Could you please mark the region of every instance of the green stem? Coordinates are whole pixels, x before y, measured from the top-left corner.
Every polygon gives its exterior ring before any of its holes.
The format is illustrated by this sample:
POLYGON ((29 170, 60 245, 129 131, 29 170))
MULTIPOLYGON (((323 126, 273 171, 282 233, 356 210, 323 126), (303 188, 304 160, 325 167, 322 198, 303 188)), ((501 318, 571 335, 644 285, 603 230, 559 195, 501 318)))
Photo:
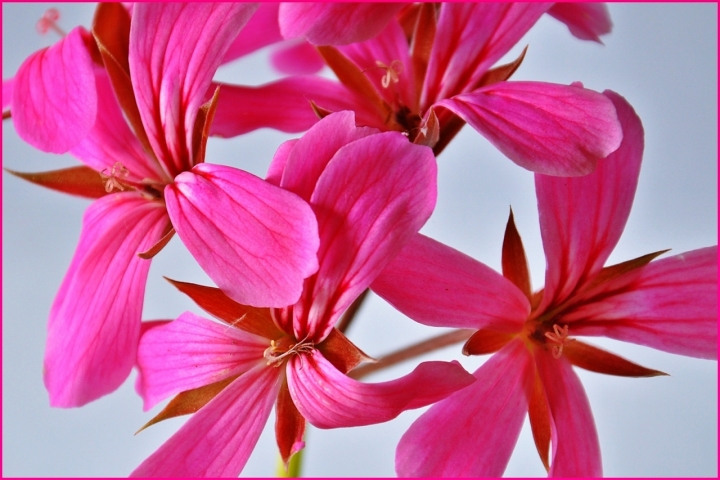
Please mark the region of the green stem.
POLYGON ((301 478, 301 473, 302 461, 304 450, 304 448, 291 457, 288 464, 288 468, 286 469, 281 457, 279 458, 277 470, 277 478, 301 478))

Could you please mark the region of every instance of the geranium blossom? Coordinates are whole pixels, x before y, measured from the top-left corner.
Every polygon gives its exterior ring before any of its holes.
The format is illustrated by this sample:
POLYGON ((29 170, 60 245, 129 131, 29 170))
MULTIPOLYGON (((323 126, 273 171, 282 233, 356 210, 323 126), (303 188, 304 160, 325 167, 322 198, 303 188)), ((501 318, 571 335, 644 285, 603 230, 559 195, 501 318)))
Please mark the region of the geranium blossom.
POLYGON ((662 251, 609 267, 602 267, 618 241, 628 218, 637 183, 643 151, 643 130, 639 119, 623 98, 611 92, 604 93, 616 106, 624 131, 623 145, 587 177, 568 179, 535 175, 543 243, 547 259, 545 289, 532 293, 523 247, 511 218, 503 247, 503 276, 461 253, 423 236, 415 238, 372 285, 372 289, 416 321, 430 325, 480 328, 464 347, 465 354, 497 353, 474 373, 477 383, 432 407, 414 423, 399 442, 395 465, 400 476, 502 476, 518 437, 526 410, 529 416, 537 449, 551 476, 600 476, 602 472, 598 437, 586 395, 571 365, 606 374, 638 377, 662 374, 575 339, 579 335, 601 335, 696 358, 717 359, 717 247, 709 247, 651 262, 662 251))
MULTIPOLYGON (((367 40, 378 34, 398 12, 405 8, 406 12, 419 8, 418 5, 399 3, 343 3, 333 4, 304 2, 302 3, 282 3, 279 12, 280 30, 285 38, 304 37, 311 43, 317 45, 342 45, 367 40)), ((599 36, 610 32, 612 26, 606 4, 602 3, 568 3, 546 3, 547 13, 566 24, 573 35, 580 39, 601 42, 599 36)))
MULTIPOLYGON (((301 198, 241 170, 204 163, 205 147, 215 104, 203 104, 205 91, 227 50, 257 6, 246 4, 135 4, 131 23, 127 10, 115 3, 99 6, 93 31, 106 70, 93 67, 92 93, 97 97, 97 114, 91 130, 69 151, 89 167, 22 176, 49 187, 98 199, 86 212, 80 243, 51 311, 44 372, 45 381, 53 406, 79 406, 114 390, 125 380, 135 361, 145 283, 151 259, 176 231, 195 258, 230 296, 249 305, 281 306, 297 300, 305 278, 317 270, 317 226, 311 210, 301 198)), ((17 86, 22 77, 17 76, 13 101, 21 101, 17 86)), ((13 107, 13 119, 21 113, 13 107)))
MULTIPOLYGON (((521 59, 509 65, 490 69, 536 22, 551 4, 445 3, 437 11, 433 5, 427 4, 412 10, 407 15, 393 18, 377 36, 368 40, 339 47, 319 47, 320 52, 339 78, 341 85, 325 80, 306 78, 287 79, 258 88, 226 87, 221 94, 250 108, 229 110, 230 100, 221 105, 211 131, 222 136, 232 136, 264 125, 288 131, 300 131, 316 120, 307 103, 312 100, 316 115, 349 108, 356 112, 358 124, 403 132, 413 142, 434 146, 437 154, 467 121, 512 160, 525 168, 541 173, 566 176, 585 175, 593 170, 597 160, 605 157, 619 146, 622 135, 612 103, 600 94, 575 84, 569 86, 536 82, 505 82, 519 66, 521 59), (283 95, 273 108, 264 99, 277 99, 283 95)), ((372 6, 364 5, 362 10, 372 10, 372 6)), ((290 6, 294 9, 310 8, 290 6)))
POLYGON ((172 322, 150 327, 140 341, 138 360, 141 375, 137 386, 148 408, 169 395, 183 392, 159 415, 160 419, 197 411, 181 429, 133 472, 133 476, 237 476, 253 449, 271 409, 276 404, 276 433, 278 446, 285 462, 302 447, 305 420, 322 429, 374 424, 392 419, 405 410, 430 404, 471 383, 473 378, 456 363, 425 362, 405 377, 385 383, 363 384, 344 375, 367 357, 333 327, 343 313, 427 220, 435 206, 437 169, 430 148, 409 144, 401 134, 356 127, 352 112, 341 112, 325 118, 299 139, 281 145, 270 168, 268 179, 309 202, 317 218, 321 240, 318 253, 319 271, 306 280, 299 302, 284 308, 260 309, 238 305, 213 288, 177 283, 204 308, 228 324, 221 325, 188 312, 172 322))
MULTIPOLYGON (((93 127, 98 108, 98 99, 96 95, 94 67, 103 66, 93 33, 82 27, 76 27, 67 35, 56 25, 59 15, 57 10, 50 8, 38 23, 38 28, 43 28, 42 34, 51 29, 63 36, 57 43, 32 54, 21 66, 15 78, 3 80, 3 109, 4 117, 12 112, 13 123, 19 136, 28 143, 41 150, 54 153, 64 153, 79 143, 93 127), (15 89, 17 93, 15 101, 12 94, 15 89)), ((278 3, 267 3, 260 6, 247 25, 227 48, 222 63, 227 63, 269 45, 278 44, 271 58, 272 64, 282 72, 290 74, 313 74, 323 67, 322 57, 307 42, 298 40, 283 40, 278 23, 278 3)))

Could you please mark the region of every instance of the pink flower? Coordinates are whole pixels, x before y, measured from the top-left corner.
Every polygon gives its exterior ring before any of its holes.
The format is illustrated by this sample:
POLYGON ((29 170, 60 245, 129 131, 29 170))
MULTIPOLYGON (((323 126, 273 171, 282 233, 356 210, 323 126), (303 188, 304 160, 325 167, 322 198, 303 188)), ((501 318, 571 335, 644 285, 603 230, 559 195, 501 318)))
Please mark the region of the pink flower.
MULTIPOLYGON (((316 122, 316 116, 348 108, 356 112, 358 124, 403 133, 413 142, 431 146, 438 154, 467 121, 514 162, 533 171, 550 175, 576 176, 591 173, 597 162, 618 148, 622 134, 612 102, 600 94, 575 84, 569 86, 536 82, 505 82, 520 65, 522 57, 511 64, 490 69, 535 23, 551 5, 535 3, 443 3, 437 12, 433 5, 425 4, 390 20, 382 31, 372 39, 339 47, 319 47, 320 52, 339 78, 341 84, 314 77, 291 78, 253 89, 226 86, 221 95, 233 100, 220 105, 212 132, 224 136, 231 136, 256 128, 268 126, 286 131, 301 131, 316 122), (248 105, 248 109, 229 109, 233 101, 248 105), (274 107, 269 105, 270 99, 277 101, 274 107), (310 100, 314 110, 307 108, 310 100)), ((319 11, 327 15, 354 12, 362 19, 373 13, 375 6, 282 5, 280 10, 283 29, 283 12, 299 12, 292 25, 305 25, 319 11)), ((391 13, 396 6, 383 6, 383 16, 391 13)))
POLYGON ((377 35, 406 4, 402 3, 297 3, 284 2, 280 4, 279 17, 279 22, 281 33, 285 38, 304 37, 311 43, 315 45, 342 45, 367 40, 377 35))
POLYGON ((527 410, 538 451, 551 476, 600 476, 602 471, 598 438, 587 397, 572 365, 604 374, 636 377, 662 375, 659 371, 648 369, 575 339, 576 335, 605 336, 697 358, 717 359, 717 247, 709 247, 651 262, 661 251, 608 267, 603 266, 620 237, 630 211, 638 179, 643 149, 643 130, 639 119, 626 100, 613 92, 604 93, 615 105, 624 131, 624 143, 589 176, 567 179, 535 175, 542 236, 547 259, 545 289, 532 294, 523 245, 510 217, 502 255, 503 275, 448 247, 420 235, 411 241, 373 284, 372 289, 416 321, 429 325, 479 328, 463 347, 466 354, 497 353, 475 372, 477 383, 437 404, 417 420, 403 436, 396 452, 396 468, 399 476, 466 476, 489 477, 502 475, 517 440, 527 410))
POLYGON ((373 424, 393 419, 404 410, 428 405, 469 384, 474 379, 455 363, 425 362, 405 377, 385 383, 365 384, 349 378, 346 373, 367 357, 333 327, 341 315, 429 218, 436 200, 436 162, 429 148, 409 144, 400 134, 356 127, 352 112, 342 112, 326 117, 300 138, 281 145, 270 168, 269 179, 309 201, 317 217, 321 240, 318 254, 319 272, 306 280, 299 302, 284 308, 256 309, 236 304, 214 288, 176 283, 205 309, 228 324, 220 325, 187 312, 173 322, 149 328, 140 341, 138 360, 141 375, 138 386, 148 408, 169 395, 181 392, 154 421, 185 413, 197 412, 180 430, 133 472, 133 476, 237 476, 244 466, 275 403, 277 412, 276 437, 284 461, 304 446, 302 440, 306 420, 321 429, 373 424))
MULTIPOLYGON (((93 70, 104 65, 94 37, 97 32, 97 24, 90 33, 84 27, 77 27, 66 35, 54 24, 58 17, 58 10, 50 9, 38 23, 39 28, 51 28, 64 37, 54 45, 32 54, 21 66, 16 77, 3 81, 3 113, 9 115, 11 110, 15 128, 21 138, 38 149, 54 153, 64 153, 79 143, 92 130, 98 110, 98 99, 95 93, 95 76, 93 70), (13 91, 17 92, 13 101, 13 91)), ((278 24, 278 4, 262 4, 246 26, 227 47, 222 63, 227 63, 269 45, 278 44, 271 58, 273 65, 281 71, 290 74, 314 74, 324 66, 322 59, 311 45, 304 41, 296 40, 283 41, 278 24)))
MULTIPOLYGON (((304 279, 317 270, 317 223, 308 204, 294 194, 238 169, 204 163, 205 146, 216 101, 202 105, 214 71, 257 6, 240 4, 139 4, 134 5, 132 23, 126 10, 118 4, 101 4, 96 15, 94 33, 107 70, 94 69, 92 91, 97 97, 97 114, 91 130, 69 151, 88 166, 25 177, 52 188, 100 199, 87 210, 79 245, 51 311, 44 374, 52 406, 79 406, 114 390, 125 380, 135 362, 145 284, 151 258, 168 242, 175 231, 206 272, 231 297, 248 305, 283 306, 298 300, 304 279)), ((13 100, 17 99, 18 75, 13 100)))
MULTIPOLYGON (((304 36, 310 42, 316 45, 341 45, 368 40, 382 31, 396 14, 411 17, 420 8, 417 4, 391 3, 345 3, 331 4, 306 2, 308 3, 282 3, 280 7, 280 29, 285 38, 304 36)), ((546 11, 551 15, 567 25, 572 34, 583 40, 592 40, 602 43, 598 36, 610 32, 612 26, 605 3, 556 3, 546 11)))

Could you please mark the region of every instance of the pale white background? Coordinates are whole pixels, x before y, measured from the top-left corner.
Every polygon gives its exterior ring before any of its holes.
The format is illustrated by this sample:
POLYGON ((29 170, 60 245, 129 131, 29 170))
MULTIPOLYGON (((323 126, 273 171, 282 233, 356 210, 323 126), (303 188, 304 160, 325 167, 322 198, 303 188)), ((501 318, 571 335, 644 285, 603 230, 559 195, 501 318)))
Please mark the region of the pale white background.
MULTIPOLYGON (((507 57, 514 59, 525 44, 530 46, 524 63, 514 78, 568 83, 579 80, 595 90, 613 89, 628 98, 642 118, 646 129, 645 158, 634 208, 624 235, 610 261, 615 263, 669 247, 677 253, 717 243, 717 4, 611 4, 614 31, 604 38, 605 46, 577 40, 560 23, 549 17, 541 20, 507 57)), ((90 202, 42 189, 3 173, 3 476, 126 476, 185 421, 174 419, 132 436, 160 407, 145 413, 133 389, 135 374, 116 392, 80 409, 50 409, 41 374, 47 314, 79 237, 82 213, 90 202)), ((608 340, 590 340, 646 366, 667 372, 672 376, 648 379, 623 379, 580 371, 597 422, 606 476, 717 476, 717 362, 691 359, 608 340)), ((423 232, 499 269, 502 236, 510 204, 527 249, 536 289, 541 287, 544 269, 532 175, 509 162, 478 134, 467 126, 439 158, 439 203, 423 232)), ((384 425, 327 431, 309 428, 304 470, 306 476, 393 476, 394 449, 400 436, 421 412, 413 410, 384 425)), ((177 238, 153 261, 146 296, 144 319, 171 318, 196 307, 163 280, 162 276, 209 284, 177 238)), ((435 334, 438 330, 416 325, 376 297, 369 302, 347 334, 364 350, 375 357, 435 334)), ((41 37, 35 30, 35 23, 50 4, 3 4, 3 79, 12 76, 27 55, 58 40, 53 33, 41 37)), ((241 167, 262 177, 278 144, 289 136, 265 130, 232 140, 210 140, 207 161, 241 167)), ((39 171, 75 165, 73 157, 42 154, 19 140, 10 121, 3 122, 3 165, 16 170, 39 171)), ((219 71, 218 78, 235 83, 259 84, 277 76, 266 64, 266 50, 219 71)), ((505 475, 510 476, 544 476, 527 423, 505 475)), ((271 419, 242 476, 273 476, 277 465, 271 419)), ((79 24, 90 26, 93 5, 59 5, 62 27, 68 30, 79 24)), ((463 359, 458 345, 426 359, 458 359, 473 371, 484 359, 463 359)), ((410 363, 367 379, 373 381, 394 378, 413 368, 410 363)))

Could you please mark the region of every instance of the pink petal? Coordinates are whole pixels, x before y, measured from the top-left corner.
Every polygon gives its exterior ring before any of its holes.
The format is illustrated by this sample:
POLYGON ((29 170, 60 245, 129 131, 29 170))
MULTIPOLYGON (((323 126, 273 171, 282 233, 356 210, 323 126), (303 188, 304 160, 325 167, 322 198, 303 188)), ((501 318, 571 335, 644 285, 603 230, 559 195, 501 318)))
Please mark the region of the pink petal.
POLYGON ((9 110, 11 105, 13 92, 15 83, 15 78, 11 78, 3 81, 2 88, 2 111, 5 112, 9 110))
POLYGON ((318 266, 316 254, 319 242, 315 217, 309 205, 293 194, 270 184, 246 172, 234 168, 202 163, 175 178, 175 183, 165 187, 165 197, 169 215, 178 234, 198 263, 227 295, 243 305, 281 307, 293 304, 302 292, 303 279, 315 272, 318 266))
POLYGON ((126 179, 136 182, 140 182, 147 179, 155 182, 163 182, 171 180, 163 172, 158 162, 147 153, 128 125, 117 101, 108 77, 103 71, 97 70, 95 83, 97 88, 98 110, 94 125, 86 137, 70 150, 71 154, 79 159, 84 163, 99 172, 105 170, 107 175, 117 161, 121 163, 128 173, 126 179))
POLYGON ((508 280, 498 273, 481 263, 449 247, 418 233, 409 241, 395 258, 382 272, 371 285, 372 290, 410 318, 426 325, 465 328, 491 328, 499 331, 518 332, 522 327, 530 312, 530 305, 524 294, 508 280))
POLYGON ((385 29, 372 39, 338 48, 344 55, 355 63, 371 82, 384 100, 390 105, 397 104, 398 101, 412 110, 417 111, 418 107, 416 97, 413 65, 410 59, 408 41, 402 28, 397 20, 392 20, 385 29), (397 75, 397 83, 391 80, 386 87, 381 83, 388 72, 388 68, 393 70, 397 75))
POLYGON ((569 86, 535 82, 501 82, 443 101, 438 104, 446 107, 464 119, 514 162, 526 169, 547 175, 570 176, 586 175, 594 170, 598 160, 604 158, 619 147, 622 137, 622 132, 612 102, 599 93, 575 85, 569 86))
POLYGON ((298 409, 305 418, 316 427, 325 429, 376 424, 391 420, 404 411, 429 405, 472 383, 475 379, 457 363, 443 362, 424 362, 408 375, 392 381, 373 384, 366 384, 347 377, 326 360, 318 350, 311 353, 295 356, 288 362, 287 371, 288 386, 292 397, 298 409))
POLYGON ((621 290, 614 292, 601 292, 596 300, 574 309, 568 318, 572 323, 571 331, 578 335, 601 335, 650 347, 677 354, 717 360, 718 306, 717 290, 718 272, 717 246, 713 246, 685 253, 654 262, 640 269, 621 290))
POLYGON ((105 196, 92 204, 85 213, 81 238, 73 260, 51 310, 44 366, 44 381, 49 392, 51 405, 59 407, 80 406, 115 390, 126 378, 134 364, 139 334, 145 284, 150 262, 139 258, 137 254, 152 246, 162 235, 168 221, 162 203, 149 201, 134 193, 118 193, 105 196))
POLYGON ((547 351, 538 349, 535 353, 538 372, 543 383, 546 393, 556 434, 553 438, 553 456, 549 473, 551 477, 602 477, 602 466, 599 442, 589 403, 581 382, 568 361, 563 357, 556 359, 547 351))
POLYGON ((299 139, 291 139, 281 144, 275 153, 272 160, 266 176, 266 181, 276 186, 280 186, 282 178, 282 176, 286 166, 287 160, 291 152, 294 148, 299 139))
POLYGON ((136 469, 131 473, 130 477, 235 477, 240 474, 257 442, 277 397, 282 378, 280 369, 266 366, 264 362, 239 377, 224 389, 206 405, 193 415, 189 421, 136 469))
POLYGON ((266 127, 292 133, 305 131, 317 123, 320 117, 312 110, 311 101, 321 108, 332 112, 344 110, 357 111, 358 123, 367 124, 376 123, 376 115, 353 93, 340 83, 319 77, 309 76, 299 76, 284 79, 257 87, 221 85, 217 110, 210 129, 211 135, 228 138, 266 127))
POLYGON ((291 41, 288 45, 279 47, 271 56, 271 64, 278 70, 283 73, 291 75, 307 75, 319 72, 326 65, 315 47, 304 41, 299 42, 291 41))
POLYGON ((356 3, 282 3, 279 12, 280 31, 285 38, 293 38, 299 36, 305 36, 309 42, 315 45, 342 45, 365 40, 378 34, 404 5, 403 3, 372 3, 368 4, 356 3))
POLYGON ((238 328, 234 328, 205 319, 190 312, 185 312, 176 320, 160 327, 150 329, 142 336, 138 349, 138 364, 142 377, 142 388, 145 411, 171 395, 214 383, 245 372, 262 360, 264 351, 269 345, 269 340, 248 333, 238 328))
POLYGON ((555 305, 565 299, 580 284, 591 278, 601 269, 620 238, 631 209, 639 175, 644 145, 644 134, 641 122, 630 105, 619 95, 608 91, 605 95, 612 100, 617 110, 624 136, 620 148, 599 163, 595 172, 587 176, 575 178, 559 178, 536 174, 535 179, 543 243, 547 260, 547 266, 543 306, 555 305))
POLYGON ((251 4, 216 3, 138 3, 134 8, 131 28, 129 57, 131 78, 142 121, 155 154, 169 172, 174 175, 191 168, 194 164, 192 143, 195 118, 214 74, 231 44, 258 6, 251 4))
POLYGON ((534 374, 532 358, 522 341, 513 341, 493 356, 474 373, 476 382, 434 405, 411 425, 399 442, 396 453, 396 471, 399 477, 500 477, 504 472, 520 433, 527 407, 526 393, 532 385, 534 374))
POLYGON ((278 17, 279 3, 261 3, 260 5, 242 30, 228 48, 223 59, 222 63, 227 63, 256 51, 266 46, 280 42, 284 39, 280 33, 278 22, 278 17))
POLYGON ((472 90, 485 72, 517 43, 549 7, 550 3, 515 3, 482 2, 478 3, 443 3, 440 12, 436 34, 431 54, 421 102, 423 111, 442 99, 472 90))
MULTIPOLYGON (((437 169, 435 158, 429 148, 411 144, 398 132, 386 132, 359 139, 338 150, 319 179, 310 202, 317 216, 320 239, 318 258, 320 267, 316 276, 306 280, 303 296, 294 309, 294 328, 298 338, 310 337, 318 342, 326 336, 339 317, 368 286, 429 218, 435 205, 437 169)), ((290 160, 283 179, 288 177, 290 160)))
MULTIPOLYGON (((168 319, 166 320, 160 320, 142 321, 140 329, 140 339, 149 331, 158 327, 171 323, 173 320, 168 319)), ((142 373, 138 368, 138 374, 135 380, 135 390, 138 395, 143 398, 145 397, 145 385, 142 373)))
POLYGON ((285 162, 285 170, 281 183, 282 187, 295 193, 309 202, 318 181, 330 161, 340 148, 356 140, 378 133, 376 129, 355 127, 355 117, 353 111, 345 111, 329 115, 320 121, 304 135, 298 141, 285 162))
POLYGON ((280 43, 279 47, 271 56, 271 64, 283 73, 294 75, 313 74, 323 68, 325 64, 316 49, 305 41, 291 41, 285 42, 279 30, 278 17, 279 3, 261 3, 257 10, 230 46, 222 62, 226 63, 256 51, 269 45, 280 43))
POLYGON ((50 48, 40 50, 29 57, 17 72, 11 106, 13 122, 19 136, 34 147, 47 152, 64 153, 82 140, 94 124, 97 107, 97 101, 95 93, 95 79, 92 60, 83 40, 83 36, 88 34, 82 27, 78 27, 50 48))
POLYGON ((560 21, 566 24, 572 34, 576 37, 583 40, 591 40, 603 44, 598 36, 610 33, 612 29, 612 24, 606 3, 592 3, 588 2, 576 3, 568 3, 562 2, 556 3, 548 10, 548 14, 560 21))

